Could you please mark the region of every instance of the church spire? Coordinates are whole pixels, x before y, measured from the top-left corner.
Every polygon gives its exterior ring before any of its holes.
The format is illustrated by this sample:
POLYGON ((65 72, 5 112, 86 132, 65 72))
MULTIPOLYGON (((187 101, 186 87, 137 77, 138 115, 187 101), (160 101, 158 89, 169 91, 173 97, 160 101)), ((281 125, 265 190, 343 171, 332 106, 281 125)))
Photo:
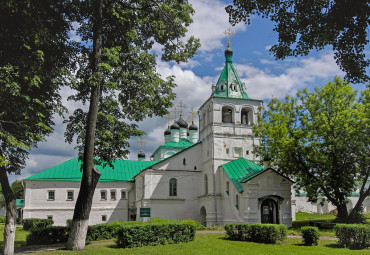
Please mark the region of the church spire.
POLYGON ((246 99, 250 99, 247 94, 246 88, 244 83, 240 79, 234 67, 233 68, 232 60, 233 52, 230 46, 230 36, 236 33, 231 33, 231 28, 229 30, 224 32, 229 36, 228 47, 225 51, 225 59, 226 59, 224 68, 218 80, 216 85, 213 85, 213 91, 212 96, 215 97, 237 98, 246 99))

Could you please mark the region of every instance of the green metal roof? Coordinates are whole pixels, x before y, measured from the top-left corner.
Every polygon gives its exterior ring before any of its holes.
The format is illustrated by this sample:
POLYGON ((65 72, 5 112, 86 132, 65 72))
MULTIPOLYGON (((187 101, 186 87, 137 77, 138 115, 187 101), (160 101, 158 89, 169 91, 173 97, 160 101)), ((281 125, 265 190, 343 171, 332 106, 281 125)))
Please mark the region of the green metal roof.
POLYGON ((172 141, 167 143, 160 146, 158 147, 163 148, 187 148, 195 144, 191 142, 187 139, 181 138, 180 137, 179 142, 172 142, 172 141))
POLYGON ((17 208, 24 207, 24 199, 16 199, 16 206, 17 208))
MULTIPOLYGON (((133 177, 137 175, 141 170, 146 168, 157 163, 159 161, 145 161, 123 160, 115 160, 113 163, 114 169, 107 165, 106 167, 98 166, 95 167, 101 172, 101 176, 99 181, 104 182, 114 182, 112 181, 128 182, 133 181, 133 177)), ((82 174, 81 169, 80 171, 82 162, 78 161, 78 157, 72 159, 38 173, 27 178, 24 180, 44 180, 67 181, 81 181, 82 174)))
POLYGON ((251 179, 259 174, 264 171, 263 167, 251 161, 244 158, 240 158, 223 165, 222 166, 232 182, 233 182, 236 188, 240 193, 243 192, 243 186, 241 183, 249 181, 251 179))
POLYGON ((246 87, 244 83, 242 83, 232 63, 232 51, 229 47, 225 52, 226 63, 222 72, 218 80, 216 86, 215 84, 212 96, 215 97, 238 98, 245 99, 250 99, 247 94, 246 87))

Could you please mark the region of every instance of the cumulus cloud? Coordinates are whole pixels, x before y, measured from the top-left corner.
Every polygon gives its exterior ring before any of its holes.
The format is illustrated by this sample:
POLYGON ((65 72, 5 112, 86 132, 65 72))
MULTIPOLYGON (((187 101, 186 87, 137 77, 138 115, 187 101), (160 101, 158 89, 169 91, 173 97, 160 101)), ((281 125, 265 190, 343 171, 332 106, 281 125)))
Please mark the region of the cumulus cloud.
MULTIPOLYGON (((281 74, 274 74, 265 70, 259 69, 249 65, 234 64, 242 80, 246 83, 249 96, 253 98, 263 99, 272 98, 270 97, 282 98, 287 94, 293 95, 300 89, 307 87, 309 84, 314 83, 321 79, 332 80, 335 75, 343 76, 344 74, 336 64, 332 52, 325 52, 317 58, 311 57, 312 58, 301 59, 296 62, 292 62, 290 66, 281 74)), ((324 84, 316 84, 320 86, 324 84)))

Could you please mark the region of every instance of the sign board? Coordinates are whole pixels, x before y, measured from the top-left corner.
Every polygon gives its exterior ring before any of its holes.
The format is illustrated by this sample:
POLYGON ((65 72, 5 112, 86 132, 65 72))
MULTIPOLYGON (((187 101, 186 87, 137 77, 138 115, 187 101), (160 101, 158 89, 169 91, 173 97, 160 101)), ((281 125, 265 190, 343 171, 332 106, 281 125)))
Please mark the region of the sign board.
POLYGON ((149 217, 151 216, 150 209, 152 208, 140 208, 140 217, 149 217))

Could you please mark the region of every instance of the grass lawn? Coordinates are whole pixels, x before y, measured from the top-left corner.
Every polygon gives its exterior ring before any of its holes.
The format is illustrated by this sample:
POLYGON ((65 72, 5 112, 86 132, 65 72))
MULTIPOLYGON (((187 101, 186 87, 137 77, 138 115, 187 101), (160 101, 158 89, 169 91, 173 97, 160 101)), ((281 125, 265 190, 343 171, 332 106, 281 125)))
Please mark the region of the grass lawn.
MULTIPOLYGON (((26 244, 26 236, 28 235, 28 231, 24 231, 23 228, 17 228, 16 230, 15 243, 15 247, 25 246, 26 244)), ((2 248, 4 241, 4 234, 3 236, 4 230, 4 223, 1 223, 0 226, 0 245, 2 248)))
POLYGON ((314 254, 324 254, 322 255, 333 254, 337 255, 346 254, 369 254, 369 250, 352 250, 340 248, 337 248, 335 241, 319 240, 319 246, 308 247, 300 245, 302 240, 298 239, 289 239, 283 243, 278 245, 260 244, 248 242, 242 242, 226 240, 223 234, 198 234, 193 242, 169 245, 161 246, 144 247, 127 249, 122 249, 118 248, 114 245, 87 246, 85 250, 76 252, 60 250, 60 251, 43 252, 37 253, 41 255, 78 254, 87 254, 91 255, 96 254, 117 254, 124 255, 128 254, 133 255, 157 255, 177 254, 186 255, 206 255, 215 254, 220 255, 241 254, 245 255, 252 254, 264 255, 265 254, 283 255, 292 254, 305 254, 309 255, 314 254))

